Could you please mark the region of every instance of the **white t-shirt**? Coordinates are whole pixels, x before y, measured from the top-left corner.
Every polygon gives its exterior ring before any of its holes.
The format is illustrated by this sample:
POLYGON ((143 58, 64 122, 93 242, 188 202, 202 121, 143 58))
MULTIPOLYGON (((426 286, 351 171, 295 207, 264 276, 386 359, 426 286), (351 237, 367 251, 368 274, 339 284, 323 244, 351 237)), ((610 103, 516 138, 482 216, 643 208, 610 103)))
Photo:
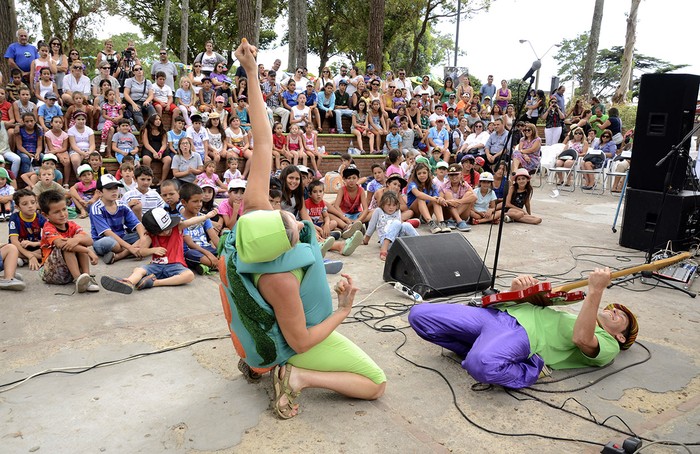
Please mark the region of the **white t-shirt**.
POLYGON ((79 80, 76 80, 73 74, 69 74, 64 77, 63 82, 63 90, 73 92, 79 92, 83 93, 86 97, 89 97, 91 93, 91 85, 90 80, 86 75, 82 75, 79 80))
POLYGON ((194 150, 201 155, 205 155, 206 151, 204 147, 204 141, 209 141, 209 136, 207 130, 202 125, 199 130, 200 131, 195 131, 193 126, 191 126, 186 129, 187 135, 193 142, 194 146, 194 150))
POLYGON ((154 99, 159 102, 164 104, 168 102, 168 98, 173 95, 173 91, 171 87, 166 84, 162 87, 158 86, 157 84, 153 84, 152 87, 154 91, 154 99))
POLYGON ((131 189, 122 196, 121 201, 127 205, 132 199, 137 199, 141 202, 142 214, 144 214, 153 209, 158 207, 162 207, 166 204, 155 189, 150 189, 144 194, 137 189, 131 189))
POLYGON ((88 151, 90 146, 90 137, 94 135, 94 131, 89 127, 85 126, 82 133, 77 130, 76 126, 72 126, 67 132, 69 137, 73 137, 78 147, 83 151, 88 151))
MULTIPOLYGON (((291 112, 294 119, 297 120, 305 117, 310 115, 310 108, 305 106, 303 109, 298 109, 297 106, 296 106, 291 109, 291 112)), ((301 127, 307 126, 305 121, 300 121, 302 122, 294 123, 301 127)))

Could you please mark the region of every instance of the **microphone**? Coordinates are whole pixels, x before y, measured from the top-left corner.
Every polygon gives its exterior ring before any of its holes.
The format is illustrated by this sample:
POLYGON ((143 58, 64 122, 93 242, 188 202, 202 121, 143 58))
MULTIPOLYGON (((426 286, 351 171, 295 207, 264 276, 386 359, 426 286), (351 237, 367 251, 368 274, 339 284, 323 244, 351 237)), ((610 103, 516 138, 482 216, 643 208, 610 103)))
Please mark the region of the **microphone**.
POLYGON ((536 71, 541 68, 541 62, 539 59, 533 62, 531 67, 524 77, 523 76, 522 81, 526 81, 531 78, 536 71))

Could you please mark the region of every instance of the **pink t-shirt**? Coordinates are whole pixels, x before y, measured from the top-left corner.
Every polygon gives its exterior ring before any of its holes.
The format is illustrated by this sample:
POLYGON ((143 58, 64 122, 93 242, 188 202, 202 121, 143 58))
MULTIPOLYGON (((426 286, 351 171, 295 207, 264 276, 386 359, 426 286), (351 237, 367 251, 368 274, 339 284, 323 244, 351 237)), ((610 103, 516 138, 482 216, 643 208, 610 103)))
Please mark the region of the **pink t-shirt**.
POLYGON ((65 131, 61 131, 59 135, 57 136, 54 134, 52 129, 45 134, 45 137, 48 139, 52 146, 52 151, 57 149, 61 149, 64 141, 68 139, 68 135, 65 131))
MULTIPOLYGON (((218 205, 218 213, 223 216, 223 215, 231 217, 233 213, 233 209, 229 202, 229 199, 227 199, 218 205)), ((244 205, 242 201, 238 212, 238 216, 242 215, 244 211, 244 205)))
POLYGON ((403 178, 405 177, 404 171, 398 166, 393 164, 386 168, 386 175, 387 179, 390 176, 394 174, 398 174, 399 175, 403 178))
POLYGON ((220 186, 219 185, 220 180, 219 176, 215 173, 210 177, 205 173, 202 173, 197 176, 195 183, 196 184, 200 186, 201 186, 208 183, 216 187, 220 186))

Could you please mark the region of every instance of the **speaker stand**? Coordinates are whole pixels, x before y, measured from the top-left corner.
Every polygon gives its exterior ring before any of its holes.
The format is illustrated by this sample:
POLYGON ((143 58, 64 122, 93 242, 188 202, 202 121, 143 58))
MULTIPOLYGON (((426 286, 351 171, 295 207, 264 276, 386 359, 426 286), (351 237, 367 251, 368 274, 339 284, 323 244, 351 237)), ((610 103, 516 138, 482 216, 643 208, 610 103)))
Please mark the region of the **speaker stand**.
POLYGON ((609 288, 639 279, 642 284, 649 285, 655 287, 659 286, 679 291, 687 295, 692 298, 696 298, 696 294, 689 291, 676 284, 656 275, 651 271, 641 271, 643 272, 633 274, 627 277, 613 281, 608 287, 609 288), (653 282, 645 282, 645 280, 650 280, 653 282))

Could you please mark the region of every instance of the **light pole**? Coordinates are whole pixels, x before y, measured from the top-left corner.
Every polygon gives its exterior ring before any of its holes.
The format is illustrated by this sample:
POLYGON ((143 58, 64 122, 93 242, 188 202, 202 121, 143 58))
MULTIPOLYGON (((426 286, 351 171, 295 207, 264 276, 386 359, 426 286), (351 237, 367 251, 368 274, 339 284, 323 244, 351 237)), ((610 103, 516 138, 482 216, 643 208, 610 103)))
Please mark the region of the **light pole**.
MULTIPOLYGON (((521 39, 518 41, 522 44, 527 42, 530 46, 537 60, 539 61, 547 55, 552 48, 556 46, 556 44, 551 45, 550 47, 541 57, 537 55, 537 54, 532 44, 529 40, 521 39)), ((536 72, 535 88, 538 89, 539 87, 539 79, 540 69, 538 68, 536 72)))

